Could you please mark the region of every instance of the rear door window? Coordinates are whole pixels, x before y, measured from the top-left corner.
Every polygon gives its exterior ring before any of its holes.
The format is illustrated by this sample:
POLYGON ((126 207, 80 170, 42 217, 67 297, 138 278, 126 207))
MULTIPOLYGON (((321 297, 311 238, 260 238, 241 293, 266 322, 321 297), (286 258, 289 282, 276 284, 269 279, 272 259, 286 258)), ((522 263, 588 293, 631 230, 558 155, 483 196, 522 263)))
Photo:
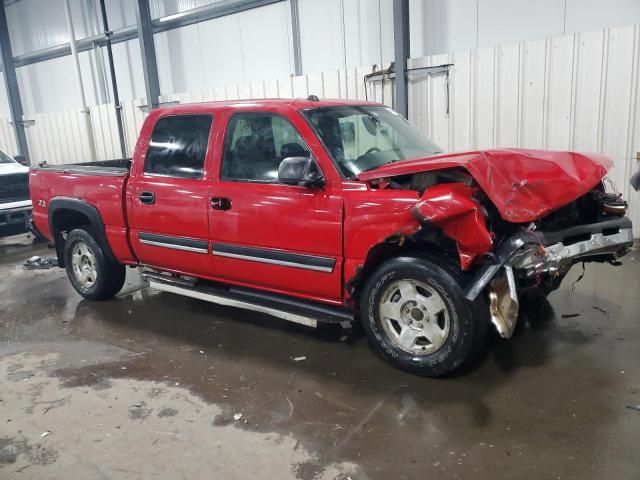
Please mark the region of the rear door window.
POLYGON ((199 179, 203 177, 204 165, 213 116, 209 114, 190 114, 186 115, 173 115, 160 118, 154 127, 147 154, 144 167, 144 173, 158 175, 181 178, 199 179))

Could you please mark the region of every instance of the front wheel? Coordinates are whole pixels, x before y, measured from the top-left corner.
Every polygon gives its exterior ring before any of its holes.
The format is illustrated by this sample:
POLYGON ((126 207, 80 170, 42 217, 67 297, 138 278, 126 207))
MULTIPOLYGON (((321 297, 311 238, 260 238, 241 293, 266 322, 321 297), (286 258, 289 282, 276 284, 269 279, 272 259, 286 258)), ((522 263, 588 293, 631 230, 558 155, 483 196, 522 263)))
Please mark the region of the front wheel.
POLYGON ((76 291, 84 297, 93 300, 103 300, 111 298, 121 289, 124 284, 126 273, 125 267, 108 259, 100 246, 88 230, 80 229, 74 229, 67 236, 64 247, 64 258, 67 275, 76 291))
POLYGON ((385 262, 373 273, 364 286, 361 298, 361 321, 370 342, 376 351, 393 365, 408 372, 425 376, 442 376, 458 370, 473 357, 484 340, 488 321, 485 311, 474 312, 474 305, 465 299, 462 293, 460 274, 449 265, 431 258, 398 257, 385 262))

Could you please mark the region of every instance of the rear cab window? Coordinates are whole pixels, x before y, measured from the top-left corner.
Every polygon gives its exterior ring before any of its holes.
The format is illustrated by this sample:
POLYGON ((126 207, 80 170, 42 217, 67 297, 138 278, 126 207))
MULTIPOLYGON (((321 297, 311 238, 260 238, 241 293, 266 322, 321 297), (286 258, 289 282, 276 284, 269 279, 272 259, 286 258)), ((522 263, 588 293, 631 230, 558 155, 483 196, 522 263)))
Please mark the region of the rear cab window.
POLYGON ((207 149, 213 118, 212 114, 183 114, 179 115, 171 115, 159 118, 153 130, 146 157, 143 170, 145 174, 190 179, 202 179, 207 149))

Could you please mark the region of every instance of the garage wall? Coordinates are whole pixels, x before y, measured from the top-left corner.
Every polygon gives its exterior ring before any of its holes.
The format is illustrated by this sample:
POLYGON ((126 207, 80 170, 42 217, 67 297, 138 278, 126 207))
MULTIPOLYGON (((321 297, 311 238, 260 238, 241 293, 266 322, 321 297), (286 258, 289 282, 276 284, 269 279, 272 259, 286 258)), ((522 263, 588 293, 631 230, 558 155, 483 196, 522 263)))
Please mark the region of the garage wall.
POLYGON ((288 5, 285 1, 248 11, 211 20, 156 34, 155 38, 161 93, 165 94, 223 86, 233 83, 246 82, 290 75, 293 70, 293 56, 291 47, 291 32, 288 5))
POLYGON ((416 57, 488 47, 522 41, 534 40, 574 33, 593 31, 611 27, 640 23, 640 1, 636 0, 434 0, 410 0, 411 56, 416 57))
MULTIPOLYGON (((640 0, 410 0, 411 44, 412 57, 455 52, 640 22, 640 0)), ((283 2, 157 34, 156 40, 162 94, 221 87, 231 84, 289 76, 294 72, 289 2, 283 2)), ((304 73, 315 73, 361 66, 388 66, 393 58, 393 0, 299 0, 302 67, 304 73)), ((19 55, 66 43, 68 39, 62 0, 17 0, 6 7, 14 53, 19 55)), ((59 111, 79 107, 77 87, 68 74, 74 69, 71 56, 17 69, 25 112, 31 114, 59 111)), ((138 43, 134 40, 113 47, 122 101, 131 101, 143 95, 144 90, 138 43)), ((81 68, 88 104, 93 105, 111 102, 106 53, 102 47, 81 55, 81 68)), ((77 37, 81 38, 100 33, 102 29, 97 0, 71 0, 72 14, 77 37)), ((159 18, 211 4, 218 0, 149 0, 152 17, 159 18)), ((135 2, 131 0, 106 0, 111 30, 135 25, 135 2)), ((0 116, 8 115, 3 98, 0 102, 0 116)))

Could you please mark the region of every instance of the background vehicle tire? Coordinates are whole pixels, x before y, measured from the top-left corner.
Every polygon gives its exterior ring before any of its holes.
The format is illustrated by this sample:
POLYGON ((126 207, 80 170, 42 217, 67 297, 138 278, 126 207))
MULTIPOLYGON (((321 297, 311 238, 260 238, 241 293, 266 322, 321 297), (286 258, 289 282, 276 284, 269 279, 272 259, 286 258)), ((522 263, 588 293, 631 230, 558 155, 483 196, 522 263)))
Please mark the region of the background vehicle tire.
POLYGON ((74 229, 67 236, 64 247, 64 253, 65 267, 70 281, 77 292, 84 297, 93 300, 103 300, 111 298, 121 289, 124 284, 126 273, 125 266, 108 260, 103 251, 92 235, 91 229, 74 229))
POLYGON ((400 369, 419 375, 436 377, 446 375, 458 370, 475 358, 483 347, 489 321, 488 308, 483 297, 472 303, 465 299, 462 293, 464 275, 457 267, 440 257, 399 257, 386 261, 369 277, 364 286, 360 300, 360 314, 363 327, 372 346, 382 357, 400 369))

